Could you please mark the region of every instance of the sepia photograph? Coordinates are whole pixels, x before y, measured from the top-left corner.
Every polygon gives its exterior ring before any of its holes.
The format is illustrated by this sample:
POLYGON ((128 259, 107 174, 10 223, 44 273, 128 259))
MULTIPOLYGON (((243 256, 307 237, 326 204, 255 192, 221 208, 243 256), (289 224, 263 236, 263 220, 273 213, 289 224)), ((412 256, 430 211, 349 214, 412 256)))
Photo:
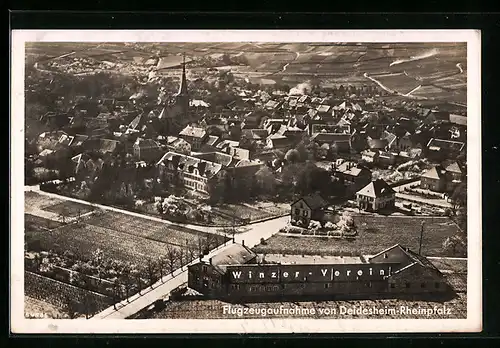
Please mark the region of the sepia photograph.
POLYGON ((11 187, 11 329, 16 333, 271 332, 476 332, 481 330, 482 301, 481 294, 480 34, 472 30, 424 31, 114 31, 14 31, 12 40, 11 187))

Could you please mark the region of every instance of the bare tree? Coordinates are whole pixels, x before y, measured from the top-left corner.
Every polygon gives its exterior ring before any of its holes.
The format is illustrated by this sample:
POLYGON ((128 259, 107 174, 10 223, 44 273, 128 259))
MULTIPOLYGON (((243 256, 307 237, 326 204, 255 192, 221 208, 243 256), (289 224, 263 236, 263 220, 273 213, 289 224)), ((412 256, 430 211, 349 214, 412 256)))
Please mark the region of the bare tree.
POLYGON ((152 290, 152 286, 156 278, 158 265, 157 264, 153 259, 149 258, 148 257, 146 264, 146 269, 149 285, 152 290))
POLYGON ((78 302, 73 298, 67 294, 64 296, 64 300, 63 305, 65 310, 68 315, 69 318, 72 319, 76 318, 76 317, 78 313, 78 302))
POLYGON ((122 275, 121 277, 123 285, 125 290, 125 295, 128 303, 129 302, 130 302, 129 298, 130 294, 130 291, 133 285, 133 280, 131 276, 131 267, 128 263, 123 267, 122 271, 122 275))
POLYGON ((91 295, 90 293, 86 293, 84 297, 84 307, 85 311, 86 319, 89 319, 97 310, 97 305, 95 299, 91 295))
POLYGON ((176 262, 178 259, 178 253, 176 249, 176 248, 169 244, 167 244, 166 249, 166 259, 168 266, 170 274, 174 275, 173 274, 175 270, 175 266, 176 262))
POLYGON ((183 270, 184 259, 186 254, 187 254, 183 248, 182 247, 178 249, 178 257, 180 265, 180 269, 183 270))
POLYGON ((197 254, 197 248, 196 244, 188 242, 186 248, 186 252, 188 256, 189 262, 193 261, 196 258, 197 254))
POLYGON ((113 306, 116 311, 117 309, 116 305, 121 299, 121 284, 117 281, 119 280, 115 280, 113 283, 113 287, 112 291, 113 297, 113 306))

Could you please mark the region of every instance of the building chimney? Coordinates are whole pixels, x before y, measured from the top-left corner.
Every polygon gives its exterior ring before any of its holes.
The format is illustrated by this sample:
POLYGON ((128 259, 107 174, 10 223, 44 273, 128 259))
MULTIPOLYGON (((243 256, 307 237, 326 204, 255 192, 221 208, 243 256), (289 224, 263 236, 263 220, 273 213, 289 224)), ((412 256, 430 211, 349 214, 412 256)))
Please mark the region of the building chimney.
POLYGON ((242 246, 245 246, 245 242, 246 241, 242 240, 242 246))
POLYGON ((209 258, 209 262, 212 266, 212 258, 209 258))

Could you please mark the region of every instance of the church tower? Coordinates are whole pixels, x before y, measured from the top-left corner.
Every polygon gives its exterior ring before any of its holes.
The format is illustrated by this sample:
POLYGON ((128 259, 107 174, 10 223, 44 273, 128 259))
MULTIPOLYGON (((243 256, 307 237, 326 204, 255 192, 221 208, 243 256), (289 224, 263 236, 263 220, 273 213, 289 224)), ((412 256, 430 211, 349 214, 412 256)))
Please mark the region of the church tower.
POLYGON ((188 114, 189 106, 189 97, 187 85, 186 73, 185 64, 186 66, 185 59, 185 55, 183 56, 182 71, 182 75, 179 90, 175 97, 176 99, 176 104, 180 106, 181 110, 182 116, 185 120, 189 119, 189 112, 188 114))

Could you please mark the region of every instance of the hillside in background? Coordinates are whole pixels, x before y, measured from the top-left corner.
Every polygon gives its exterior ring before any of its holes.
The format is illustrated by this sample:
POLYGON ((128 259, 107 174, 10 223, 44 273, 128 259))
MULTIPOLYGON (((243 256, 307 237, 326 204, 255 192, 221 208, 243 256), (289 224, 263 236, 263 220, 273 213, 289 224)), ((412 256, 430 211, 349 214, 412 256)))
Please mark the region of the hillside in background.
POLYGON ((248 78, 261 83, 283 82, 292 85, 312 80, 316 83, 325 87, 341 84, 364 84, 377 83, 393 94, 409 98, 466 104, 467 65, 466 58, 466 44, 458 43, 320 43, 169 43, 35 43, 27 45, 27 65, 58 58, 69 53, 71 57, 80 57, 109 62, 130 62, 134 64, 143 64, 150 58, 157 58, 161 61, 176 61, 171 67, 177 67, 184 52, 191 69, 218 67, 225 65, 237 76, 248 78))

